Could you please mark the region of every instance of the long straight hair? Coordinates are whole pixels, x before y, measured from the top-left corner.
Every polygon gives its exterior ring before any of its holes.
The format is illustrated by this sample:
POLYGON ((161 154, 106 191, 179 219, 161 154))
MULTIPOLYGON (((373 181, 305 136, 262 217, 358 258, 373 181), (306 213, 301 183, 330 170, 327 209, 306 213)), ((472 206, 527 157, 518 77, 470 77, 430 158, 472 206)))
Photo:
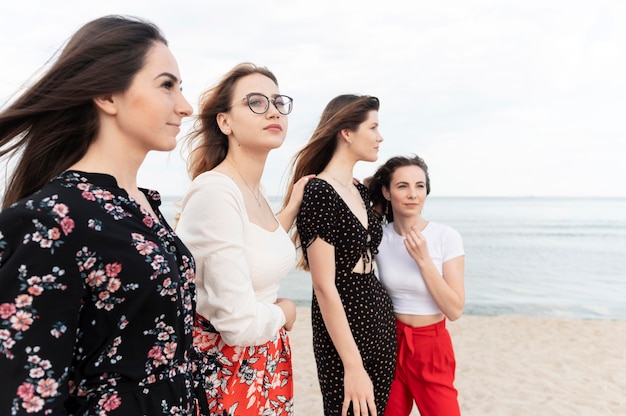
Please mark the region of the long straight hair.
POLYGON ((17 162, 6 186, 2 204, 2 209, 42 188, 46 183, 78 161, 85 155, 99 129, 97 112, 93 99, 99 96, 127 91, 135 75, 144 66, 146 54, 154 44, 160 42, 167 45, 167 41, 155 25, 137 18, 118 16, 105 16, 89 22, 80 28, 69 40, 56 60, 40 79, 0 113, 0 160, 17 158, 17 162))
MULTIPOLYGON (((380 104, 378 98, 372 96, 347 94, 335 97, 327 105, 323 111, 320 120, 309 141, 293 158, 291 164, 293 174, 288 182, 288 186, 283 203, 283 208, 286 206, 291 196, 294 184, 301 177, 310 174, 318 174, 328 165, 336 151, 340 132, 345 129, 356 131, 361 123, 365 121, 370 111, 378 111, 380 104)), ((295 230, 292 236, 294 242, 299 248, 300 242, 299 233, 295 230)), ((297 267, 308 271, 308 269, 303 257, 298 262, 297 267)))
POLYGON ((213 87, 205 91, 200 98, 199 114, 190 132, 184 139, 189 154, 187 166, 190 177, 194 179, 203 172, 211 170, 224 160, 228 151, 228 136, 221 131, 217 122, 217 115, 229 111, 232 105, 234 88, 238 80, 246 76, 254 74, 260 74, 269 78, 278 86, 277 78, 268 68, 245 62, 237 65, 232 69, 213 87))

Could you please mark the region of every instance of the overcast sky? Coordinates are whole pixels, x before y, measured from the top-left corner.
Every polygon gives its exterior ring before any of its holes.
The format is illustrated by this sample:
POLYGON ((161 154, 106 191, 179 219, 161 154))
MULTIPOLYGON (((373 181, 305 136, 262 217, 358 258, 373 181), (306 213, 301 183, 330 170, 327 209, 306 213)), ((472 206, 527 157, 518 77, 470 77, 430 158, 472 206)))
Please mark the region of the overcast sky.
MULTIPOLYGON (((626 196, 626 2, 621 0, 480 0, 454 0, 435 2, 400 0, 292 0, 150 1, 110 0, 98 2, 20 0, 0 3, 0 103, 7 102, 81 25, 94 18, 109 14, 127 14, 143 17, 157 24, 164 32, 181 69, 185 96, 197 110, 197 97, 236 64, 245 60, 269 67, 278 77, 281 92, 295 98, 285 145, 271 153, 263 180, 268 194, 282 194, 289 158, 307 142, 327 101, 343 92, 376 95, 382 100, 379 117, 383 139, 378 162, 356 164, 355 176, 362 178, 391 156, 415 153, 425 158, 430 167, 434 196, 626 196)), ((140 172, 140 185, 157 189, 167 195, 182 195, 189 182, 181 153, 177 150, 169 154, 150 153, 140 172)))

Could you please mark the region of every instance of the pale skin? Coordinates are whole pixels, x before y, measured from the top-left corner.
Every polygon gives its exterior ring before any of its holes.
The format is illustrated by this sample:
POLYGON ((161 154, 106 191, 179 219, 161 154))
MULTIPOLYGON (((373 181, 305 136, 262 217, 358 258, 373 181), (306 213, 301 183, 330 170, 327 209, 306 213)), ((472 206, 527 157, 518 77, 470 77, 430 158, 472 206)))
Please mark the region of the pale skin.
MULTIPOLYGON (((307 249, 308 261, 314 289, 325 325, 342 361, 344 369, 344 400, 341 414, 345 416, 351 405, 355 415, 377 415, 374 399, 374 390, 373 385, 364 367, 362 359, 352 333, 338 292, 335 285, 335 256, 334 247, 318 237, 307 249)), ((355 131, 341 130, 338 136, 338 146, 329 163, 318 176, 332 185, 364 227, 368 225, 367 212, 362 203, 362 198, 354 186, 352 170, 357 161, 376 161, 378 156, 378 146, 383 140, 378 131, 378 112, 370 111, 366 120, 355 131)), ((364 265, 360 259, 353 271, 357 273, 367 273, 371 271, 371 263, 364 265)))
MULTIPOLYGON (((282 145, 286 135, 288 125, 287 116, 280 114, 272 102, 265 114, 255 114, 250 110, 244 97, 250 93, 260 93, 272 98, 280 94, 278 87, 271 79, 261 74, 252 74, 240 78, 236 83, 233 90, 234 103, 228 112, 218 114, 217 123, 223 133, 228 136, 228 150, 224 161, 213 169, 232 178, 239 188, 243 196, 249 221, 268 231, 275 231, 280 225, 288 232, 293 225, 301 203, 306 182, 315 175, 303 176, 294 185, 294 190, 287 206, 276 215, 267 201, 260 193, 261 179, 269 152, 282 145)), ((282 310, 286 320, 285 329, 291 331, 296 319, 296 305, 291 299, 278 298, 276 304, 282 310)))
POLYGON ((383 187, 383 196, 392 203, 394 222, 394 230, 400 235, 405 237, 404 246, 419 268, 427 288, 436 304, 442 312, 441 314, 429 315, 395 314, 397 319, 404 324, 414 327, 418 327, 430 325, 440 321, 445 317, 451 321, 458 319, 462 315, 464 304, 464 255, 449 260, 443 263, 441 275, 429 255, 427 242, 421 231, 425 228, 428 222, 422 218, 421 213, 427 197, 426 188, 426 175, 421 167, 413 165, 397 168, 392 175, 389 187, 383 187))
POLYGON ((123 188, 137 203, 157 221, 158 219, 143 193, 139 189, 137 183, 137 172, 150 150, 169 151, 175 148, 182 118, 192 115, 193 110, 182 94, 180 74, 176 60, 166 45, 160 42, 155 42, 146 55, 145 66, 136 73, 127 91, 99 96, 93 99, 96 106, 100 128, 85 155, 69 169, 88 172, 109 174, 115 177, 119 187, 123 188))

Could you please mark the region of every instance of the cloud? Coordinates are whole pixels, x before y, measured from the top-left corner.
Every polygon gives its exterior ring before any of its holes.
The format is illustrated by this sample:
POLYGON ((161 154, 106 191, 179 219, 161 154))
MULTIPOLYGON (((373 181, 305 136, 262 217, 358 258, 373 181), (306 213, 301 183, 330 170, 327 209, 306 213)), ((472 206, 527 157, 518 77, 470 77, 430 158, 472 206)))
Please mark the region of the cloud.
MULTIPOLYGON (((626 196, 626 188, 615 186, 615 178, 626 178, 626 165, 618 160, 626 142, 626 123, 622 122, 626 101, 626 26, 618 24, 626 18, 626 5, 619 0, 581 1, 451 1, 447 2, 365 1, 253 1, 207 2, 184 0, 177 3, 148 1, 91 3, 77 2, 47 2, 28 0, 0 5, 0 37, 17 41, 0 44, 0 54, 9 61, 0 80, 0 101, 5 101, 81 24, 100 15, 114 13, 139 15, 157 23, 162 28, 181 67, 186 97, 196 107, 199 94, 239 61, 250 61, 267 66, 277 74, 282 92, 295 98, 287 140, 281 149, 271 152, 263 181, 270 193, 281 191, 290 158, 307 141, 326 103, 337 94, 352 92, 376 95, 381 99, 380 130, 384 137, 379 162, 398 154, 419 153, 430 164, 435 195, 584 195, 626 196)), ((150 154, 140 173, 141 184, 178 194, 188 181, 180 154, 176 152, 169 155, 150 154)), ((354 175, 368 176, 379 163, 358 163, 354 175)))

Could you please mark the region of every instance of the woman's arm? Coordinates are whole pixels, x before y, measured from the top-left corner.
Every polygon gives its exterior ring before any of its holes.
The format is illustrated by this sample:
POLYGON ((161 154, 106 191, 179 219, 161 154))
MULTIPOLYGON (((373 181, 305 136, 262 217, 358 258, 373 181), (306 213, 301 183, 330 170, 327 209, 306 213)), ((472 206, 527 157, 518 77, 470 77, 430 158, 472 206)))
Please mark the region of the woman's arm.
POLYGON ((343 306, 335 285, 335 262, 334 247, 320 238, 316 238, 307 249, 308 260, 314 289, 326 328, 342 361, 344 369, 344 399, 342 415, 345 415, 351 402, 355 415, 360 415, 362 409, 370 409, 370 414, 376 415, 374 400, 374 394, 373 385, 364 367, 357 345, 351 332, 343 306))
POLYGON ((423 234, 416 229, 408 233, 404 242, 406 248, 419 267, 421 273, 424 281, 434 301, 447 318, 451 321, 458 319, 462 314, 464 306, 464 256, 459 256, 448 260, 443 263, 443 277, 438 271, 429 254, 428 249, 427 242, 423 234))
MULTIPOLYGON (((38 211, 22 212, 23 208, 11 208, 2 212, 0 219, 0 371, 3 376, 0 380, 0 409, 8 414, 13 410, 17 414, 65 414, 64 404, 69 394, 68 373, 71 365, 79 319, 81 300, 84 294, 83 281, 78 274, 75 257, 77 247, 74 226, 67 226, 64 233, 54 219, 53 207, 45 204, 51 212, 38 211)), ((74 219, 70 210, 64 218, 68 225, 74 219)))
POLYGON ((244 219, 245 205, 235 184, 226 177, 200 175, 194 182, 184 200, 180 218, 176 232, 192 253, 196 262, 197 311, 211 322, 220 333, 226 343, 230 345, 259 345, 271 339, 281 327, 294 317, 284 315, 292 309, 290 305, 276 304, 257 301, 252 284, 244 239, 244 219))

